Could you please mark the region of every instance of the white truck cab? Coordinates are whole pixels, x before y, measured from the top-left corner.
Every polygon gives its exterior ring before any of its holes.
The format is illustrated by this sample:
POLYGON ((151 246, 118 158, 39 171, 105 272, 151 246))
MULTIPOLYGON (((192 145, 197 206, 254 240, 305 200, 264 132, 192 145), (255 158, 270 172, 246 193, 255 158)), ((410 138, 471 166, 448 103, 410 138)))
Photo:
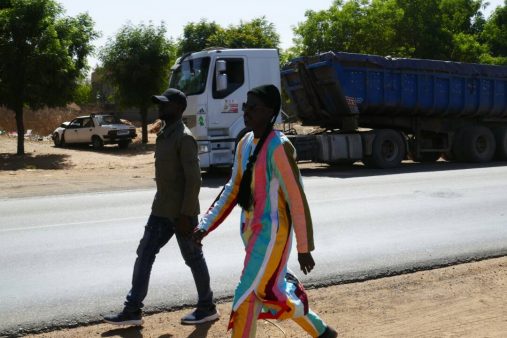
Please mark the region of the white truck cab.
POLYGON ((170 87, 176 88, 184 92, 187 96, 187 107, 184 113, 184 122, 191 130, 198 141, 200 165, 203 170, 215 166, 230 166, 233 162, 235 143, 246 133, 243 117, 242 104, 246 101, 247 93, 251 88, 266 84, 272 84, 280 88, 279 57, 277 49, 210 49, 185 55, 178 59, 172 69, 170 80, 170 87))

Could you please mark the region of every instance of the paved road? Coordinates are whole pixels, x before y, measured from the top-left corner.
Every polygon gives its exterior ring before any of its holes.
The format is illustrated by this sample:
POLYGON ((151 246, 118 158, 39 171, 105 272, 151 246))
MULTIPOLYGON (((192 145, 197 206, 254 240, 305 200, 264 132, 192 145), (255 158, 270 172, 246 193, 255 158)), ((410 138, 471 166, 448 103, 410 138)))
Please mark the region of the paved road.
MULTIPOLYGON (((499 167, 402 173, 398 171, 387 175, 378 175, 368 171, 341 172, 304 170, 304 181, 313 214, 317 250, 313 253, 318 266, 311 275, 303 278, 306 283, 326 284, 347 280, 358 279, 507 253, 507 167, 499 167)), ((36 328, 97 320, 99 314, 121 309, 122 301, 129 286, 136 248, 146 222, 154 190, 136 190, 132 191, 0 200, 0 332, 12 332, 20 328, 36 328)), ((147 311, 194 303, 195 292, 190 272, 181 260, 176 241, 171 241, 158 257, 153 271, 150 291, 146 301, 147 311)), ((205 240, 205 254, 210 267, 214 291, 218 297, 231 296, 241 268, 243 255, 238 230, 239 211, 235 210, 225 223, 205 240)), ((207 208, 219 190, 217 182, 207 182, 201 193, 202 208, 207 208)), ((290 266, 296 271, 297 263, 293 254, 290 266)))

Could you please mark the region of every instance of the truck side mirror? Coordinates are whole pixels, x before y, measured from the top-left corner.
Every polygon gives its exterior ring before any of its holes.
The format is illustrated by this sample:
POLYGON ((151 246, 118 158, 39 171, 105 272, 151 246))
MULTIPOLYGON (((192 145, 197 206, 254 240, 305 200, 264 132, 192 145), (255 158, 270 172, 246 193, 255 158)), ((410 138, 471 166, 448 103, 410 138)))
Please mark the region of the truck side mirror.
POLYGON ((216 77, 216 89, 218 92, 227 90, 228 85, 228 80, 226 72, 227 67, 226 62, 225 60, 217 60, 216 63, 216 71, 215 75, 216 77))

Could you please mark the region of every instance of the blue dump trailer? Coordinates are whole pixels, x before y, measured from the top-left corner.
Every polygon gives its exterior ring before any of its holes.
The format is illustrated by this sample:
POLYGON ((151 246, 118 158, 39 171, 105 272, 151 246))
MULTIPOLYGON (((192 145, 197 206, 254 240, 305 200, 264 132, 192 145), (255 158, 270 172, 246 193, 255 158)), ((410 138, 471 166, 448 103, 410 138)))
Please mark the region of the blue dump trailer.
POLYGON ((369 55, 334 52, 329 52, 317 56, 296 58, 281 70, 282 86, 290 101, 289 110, 297 115, 303 125, 321 127, 322 133, 311 135, 294 135, 290 137, 298 152, 299 159, 330 163, 361 160, 368 165, 381 168, 397 167, 407 157, 417 161, 435 161, 443 155, 449 159, 467 162, 488 162, 494 160, 507 161, 507 67, 430 60, 393 58, 369 55))

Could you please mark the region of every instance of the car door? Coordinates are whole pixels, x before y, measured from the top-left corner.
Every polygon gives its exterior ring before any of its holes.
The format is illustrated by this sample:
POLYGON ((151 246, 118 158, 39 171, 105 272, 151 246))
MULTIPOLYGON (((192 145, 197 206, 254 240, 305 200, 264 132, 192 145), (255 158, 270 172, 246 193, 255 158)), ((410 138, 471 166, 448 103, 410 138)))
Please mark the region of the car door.
POLYGON ((65 130, 64 137, 66 143, 78 143, 79 141, 79 130, 81 129, 82 125, 82 119, 78 118, 72 120, 65 130))
POLYGON ((75 142, 84 143, 90 143, 94 132, 94 123, 92 118, 83 118, 81 121, 81 126, 77 131, 77 141, 75 142))

